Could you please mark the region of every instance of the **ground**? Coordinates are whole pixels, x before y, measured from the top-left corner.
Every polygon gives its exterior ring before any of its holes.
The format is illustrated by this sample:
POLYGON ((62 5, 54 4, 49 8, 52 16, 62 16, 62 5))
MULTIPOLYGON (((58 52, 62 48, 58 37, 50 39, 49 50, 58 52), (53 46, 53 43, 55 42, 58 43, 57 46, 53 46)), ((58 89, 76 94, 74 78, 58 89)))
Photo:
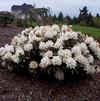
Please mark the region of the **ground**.
MULTIPOLYGON (((62 82, 52 81, 41 79, 39 79, 33 78, 27 75, 23 74, 12 73, 5 67, 1 67, 2 61, 0 61, 0 101, 100 101, 100 73, 92 75, 92 78, 77 82, 62 82)), ((10 27, 6 28, 0 28, 0 46, 2 46, 6 43, 10 43, 11 38, 15 35, 19 33, 22 29, 21 28, 13 27, 10 27)))

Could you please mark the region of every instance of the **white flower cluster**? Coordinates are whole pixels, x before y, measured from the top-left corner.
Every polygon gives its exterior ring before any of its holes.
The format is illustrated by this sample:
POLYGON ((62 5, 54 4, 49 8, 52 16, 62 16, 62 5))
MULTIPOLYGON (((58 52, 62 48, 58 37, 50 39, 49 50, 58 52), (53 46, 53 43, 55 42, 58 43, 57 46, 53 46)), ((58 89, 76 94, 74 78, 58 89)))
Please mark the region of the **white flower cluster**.
POLYGON ((91 37, 89 37, 87 36, 85 40, 85 43, 89 45, 90 49, 94 52, 96 56, 100 59, 100 47, 98 46, 100 46, 98 42, 96 41, 91 37))
MULTIPOLYGON (((50 68, 53 69, 49 72, 53 71, 57 79, 62 80, 64 79, 64 74, 65 70, 69 69, 71 70, 75 69, 75 71, 77 66, 78 66, 88 73, 92 73, 95 72, 95 68, 93 68, 93 64, 95 60, 95 58, 94 53, 96 56, 96 58, 100 59, 100 50, 99 43, 96 41, 91 37, 86 36, 79 32, 74 32, 71 28, 71 26, 64 25, 60 28, 58 25, 55 25, 51 26, 45 26, 35 27, 34 29, 30 28, 24 30, 19 34, 12 39, 11 45, 6 44, 5 46, 0 48, 0 55, 3 61, 7 62, 8 65, 10 61, 10 66, 12 62, 17 65, 20 66, 20 65, 24 67, 26 66, 26 68, 30 70, 34 70, 38 68, 46 70, 46 69, 50 68), (73 44, 70 43, 71 40, 73 44), (81 36, 81 40, 80 38, 79 36, 81 36)), ((9 64, 8 67, 10 67, 9 64)))
POLYGON ((29 65, 29 68, 32 69, 36 69, 38 66, 37 62, 33 61, 31 61, 29 65))

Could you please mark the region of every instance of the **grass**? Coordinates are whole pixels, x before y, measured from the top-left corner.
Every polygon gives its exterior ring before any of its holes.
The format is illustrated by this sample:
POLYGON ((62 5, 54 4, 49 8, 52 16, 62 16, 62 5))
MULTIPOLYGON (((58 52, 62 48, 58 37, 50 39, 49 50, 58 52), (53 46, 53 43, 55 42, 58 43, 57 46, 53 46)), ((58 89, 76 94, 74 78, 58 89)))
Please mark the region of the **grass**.
POLYGON ((95 28, 91 27, 85 27, 81 26, 73 25, 73 30, 76 31, 81 31, 83 33, 88 34, 94 37, 95 38, 96 38, 100 37, 100 29, 95 28))

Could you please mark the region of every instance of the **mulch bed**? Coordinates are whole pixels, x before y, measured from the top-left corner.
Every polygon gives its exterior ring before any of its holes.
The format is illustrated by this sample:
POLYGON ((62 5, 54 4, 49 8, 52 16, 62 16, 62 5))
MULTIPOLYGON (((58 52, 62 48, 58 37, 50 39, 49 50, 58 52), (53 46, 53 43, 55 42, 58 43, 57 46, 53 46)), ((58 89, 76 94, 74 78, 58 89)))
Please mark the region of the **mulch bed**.
MULTIPOLYGON (((93 75, 92 78, 77 82, 63 82, 51 81, 43 79, 39 79, 33 78, 27 75, 23 74, 12 73, 6 68, 1 66, 2 61, 0 61, 0 101, 100 101, 100 73, 96 74, 93 75)), ((22 30, 21 28, 13 27, 14 28, 9 27, 7 28, 0 28, 0 47, 4 45, 5 43, 9 43, 12 37, 17 34, 22 30)))

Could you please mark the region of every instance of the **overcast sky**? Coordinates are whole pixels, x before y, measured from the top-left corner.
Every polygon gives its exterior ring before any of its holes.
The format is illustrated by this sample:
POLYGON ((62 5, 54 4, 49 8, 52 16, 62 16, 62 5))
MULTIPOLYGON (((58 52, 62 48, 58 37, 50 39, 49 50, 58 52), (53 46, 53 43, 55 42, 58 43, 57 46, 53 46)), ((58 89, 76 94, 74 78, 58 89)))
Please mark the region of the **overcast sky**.
POLYGON ((75 16, 73 15, 77 16, 79 13, 79 8, 84 8, 82 7, 87 6, 89 10, 94 16, 96 13, 100 13, 100 0, 0 0, 0 11, 6 10, 4 11, 9 11, 11 10, 11 6, 14 5, 19 5, 25 3, 32 4, 33 6, 35 2, 37 8, 38 7, 50 7, 53 14, 55 13, 58 14, 58 12, 62 11, 64 15, 68 15, 67 14, 71 16, 75 16))

